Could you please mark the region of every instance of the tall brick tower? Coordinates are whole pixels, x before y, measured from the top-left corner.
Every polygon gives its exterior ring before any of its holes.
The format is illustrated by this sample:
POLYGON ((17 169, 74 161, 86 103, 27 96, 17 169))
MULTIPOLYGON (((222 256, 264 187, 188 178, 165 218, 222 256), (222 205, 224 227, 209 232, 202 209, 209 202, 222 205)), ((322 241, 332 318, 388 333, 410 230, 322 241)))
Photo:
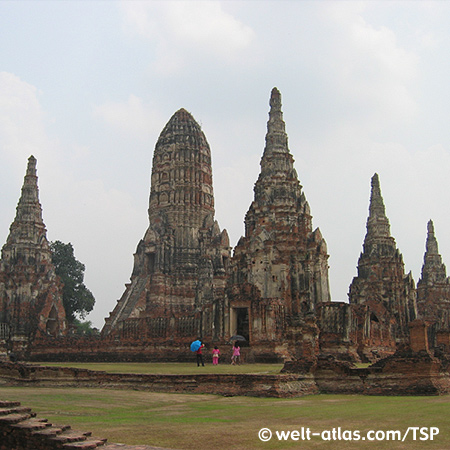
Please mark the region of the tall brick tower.
POLYGON ((131 281, 106 323, 102 333, 107 334, 118 332, 124 335, 144 335, 157 338, 194 337, 198 335, 214 338, 221 332, 224 302, 225 274, 230 256, 229 240, 226 230, 221 231, 218 224, 214 219, 214 201, 210 147, 199 125, 185 109, 180 109, 171 118, 161 133, 154 149, 149 206, 149 227, 137 247, 131 281))
POLYGON ((234 252, 231 286, 231 333, 243 334, 250 339, 251 343, 267 341, 282 342, 285 336, 286 327, 303 319, 307 313, 313 312, 317 303, 330 301, 327 247, 319 229, 313 230, 310 209, 294 168, 294 160, 289 150, 281 106, 281 96, 278 89, 274 88, 271 93, 269 119, 267 125, 266 143, 261 162, 261 170, 254 187, 254 199, 245 217, 245 236, 241 238, 234 252))
POLYGON ((422 268, 421 277, 417 284, 417 305, 419 314, 421 318, 434 323, 432 330, 450 329, 450 278, 447 277, 446 268, 439 253, 438 244, 435 234, 434 225, 431 219, 427 225, 427 230, 426 249, 422 268))
POLYGON ((10 232, 1 252, 0 269, 0 331, 12 340, 30 341, 38 332, 58 336, 66 333, 67 329, 65 313, 62 301, 62 285, 55 273, 55 269, 51 261, 51 252, 46 235, 46 229, 42 217, 42 210, 39 200, 36 170, 36 160, 32 155, 28 160, 28 164, 20 198, 16 210, 16 216, 10 227, 10 232))
MULTIPOLYGON (((366 236, 364 240, 363 249, 358 261, 358 274, 351 283, 349 293, 349 300, 351 304, 368 306, 364 329, 366 338, 380 345, 385 341, 405 342, 409 333, 408 323, 416 318, 417 314, 415 286, 411 273, 405 275, 403 258, 396 246, 395 240, 390 233, 390 224, 385 212, 385 207, 381 192, 378 174, 374 174, 371 181, 371 194, 366 236)), ((361 342, 365 339, 361 335, 361 342)))

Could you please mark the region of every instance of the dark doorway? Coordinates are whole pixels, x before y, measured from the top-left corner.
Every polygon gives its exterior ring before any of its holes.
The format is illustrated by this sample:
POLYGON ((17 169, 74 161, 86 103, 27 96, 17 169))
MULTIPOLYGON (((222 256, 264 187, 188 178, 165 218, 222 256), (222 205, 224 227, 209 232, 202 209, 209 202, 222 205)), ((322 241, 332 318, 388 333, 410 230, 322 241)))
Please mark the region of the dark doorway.
POLYGON ((148 273, 152 274, 155 270, 155 253, 148 253, 147 256, 147 263, 148 273))
POLYGON ((247 341, 248 344, 249 340, 249 317, 248 308, 237 308, 235 309, 236 317, 236 334, 239 335, 243 336, 247 341))

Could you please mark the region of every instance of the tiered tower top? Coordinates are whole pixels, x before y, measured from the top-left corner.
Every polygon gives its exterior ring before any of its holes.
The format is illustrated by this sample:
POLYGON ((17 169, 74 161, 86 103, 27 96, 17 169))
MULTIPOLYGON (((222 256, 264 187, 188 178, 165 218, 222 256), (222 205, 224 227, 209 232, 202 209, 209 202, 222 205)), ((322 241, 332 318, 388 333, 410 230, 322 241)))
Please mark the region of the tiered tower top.
POLYGON ((371 194, 369 210, 369 216, 367 222, 367 231, 366 240, 373 238, 390 237, 390 225, 385 213, 385 207, 381 192, 378 174, 375 173, 371 180, 371 194))
POLYGON ((30 156, 28 160, 27 170, 25 176, 20 198, 16 210, 16 215, 14 220, 10 227, 10 231, 5 245, 2 250, 2 260, 5 262, 12 262, 33 263, 44 260, 51 261, 51 254, 46 236, 46 228, 42 216, 42 208, 39 201, 38 178, 36 172, 36 165, 37 161, 34 156, 30 156))
POLYGON ((281 94, 275 86, 271 91, 270 104, 269 119, 267 123, 267 131, 265 139, 265 147, 261 161, 261 171, 254 187, 254 204, 259 206, 268 205, 281 207, 287 213, 286 207, 292 209, 291 213, 298 214, 300 204, 302 213, 306 210, 309 214, 309 207, 303 194, 294 165, 294 159, 289 150, 288 145, 288 139, 281 109, 281 94))
POLYGON ((384 202, 381 193, 380 184, 378 174, 375 173, 371 180, 371 195, 369 209, 369 215, 367 221, 367 232, 364 240, 363 249, 363 254, 372 260, 374 256, 380 257, 393 256, 395 253, 401 260, 402 258, 396 246, 395 239, 391 236, 389 220, 386 215, 384 202))
POLYGON ((431 219, 427 225, 427 230, 426 251, 424 257, 424 263, 422 267, 421 278, 418 283, 431 284, 437 282, 445 282, 447 277, 446 272, 446 267, 442 262, 442 258, 439 253, 437 240, 435 236, 434 225, 431 219))
POLYGON ((201 128, 189 112, 182 108, 175 113, 163 129, 156 144, 153 159, 151 187, 149 206, 149 220, 152 225, 156 225, 162 220, 167 220, 166 225, 177 227, 182 222, 185 226, 198 227, 203 225, 205 217, 214 215, 214 203, 210 147, 201 128))
POLYGON ((255 200, 258 201, 267 188, 266 184, 271 183, 285 181, 289 180, 295 184, 296 190, 300 191, 301 187, 299 184, 297 174, 294 168, 294 160, 288 148, 288 137, 285 128, 285 124, 281 107, 281 95, 278 89, 274 87, 271 92, 270 103, 269 119, 267 123, 267 131, 265 139, 265 149, 260 163, 261 167, 261 171, 257 182, 255 186, 255 200))

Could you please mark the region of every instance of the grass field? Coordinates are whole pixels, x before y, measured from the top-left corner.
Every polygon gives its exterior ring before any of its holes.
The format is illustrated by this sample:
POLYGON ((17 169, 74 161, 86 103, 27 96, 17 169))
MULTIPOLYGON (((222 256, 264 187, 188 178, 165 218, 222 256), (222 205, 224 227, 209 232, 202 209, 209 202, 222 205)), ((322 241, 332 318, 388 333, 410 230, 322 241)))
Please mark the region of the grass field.
MULTIPOLYGON (((17 400, 30 407, 41 417, 57 424, 70 424, 74 429, 92 431, 95 436, 108 438, 109 442, 150 445, 175 449, 198 450, 222 449, 226 450, 263 449, 296 449, 379 450, 388 449, 417 450, 425 449, 446 450, 450 448, 450 396, 432 397, 377 397, 341 395, 320 395, 289 399, 280 399, 188 394, 166 394, 132 390, 13 387, 0 387, 0 399, 17 400), (336 429, 356 431, 360 429, 362 437, 369 430, 399 430, 403 433, 410 427, 439 427, 440 433, 431 441, 418 439, 424 435, 417 434, 415 440, 411 429, 404 442, 392 441, 325 441, 318 437, 312 437, 310 441, 279 441, 275 438, 266 443, 258 440, 258 431, 264 426, 274 431, 290 431, 308 427, 314 432, 336 429)), ((131 365, 142 373, 153 373, 156 368, 175 371, 180 374, 191 369, 187 365, 149 365, 131 365), (142 372, 145 368, 151 372, 142 372)), ((123 372, 121 365, 108 365, 109 371, 123 372)), ((244 365, 234 369, 263 370, 263 366, 253 368, 244 365)), ((223 365, 223 370, 228 370, 228 366, 223 365)))
POLYGON ((189 375, 203 373, 207 374, 216 373, 224 374, 231 373, 249 373, 272 374, 279 373, 284 364, 245 364, 232 366, 231 364, 220 364, 214 367, 211 363, 198 367, 195 362, 191 363, 74 363, 42 363, 38 364, 48 366, 73 367, 115 373, 162 374, 185 374, 189 375))

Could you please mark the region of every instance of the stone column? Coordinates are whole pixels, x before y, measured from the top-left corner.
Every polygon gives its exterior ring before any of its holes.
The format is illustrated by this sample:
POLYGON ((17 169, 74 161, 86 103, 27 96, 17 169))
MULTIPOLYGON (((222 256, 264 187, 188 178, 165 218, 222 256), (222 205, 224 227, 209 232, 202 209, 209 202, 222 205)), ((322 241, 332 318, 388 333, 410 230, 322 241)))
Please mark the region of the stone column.
POLYGON ((427 322, 419 319, 417 319, 409 323, 410 333, 410 346, 413 352, 419 352, 424 351, 429 353, 428 336, 427 330, 429 325, 427 322))

